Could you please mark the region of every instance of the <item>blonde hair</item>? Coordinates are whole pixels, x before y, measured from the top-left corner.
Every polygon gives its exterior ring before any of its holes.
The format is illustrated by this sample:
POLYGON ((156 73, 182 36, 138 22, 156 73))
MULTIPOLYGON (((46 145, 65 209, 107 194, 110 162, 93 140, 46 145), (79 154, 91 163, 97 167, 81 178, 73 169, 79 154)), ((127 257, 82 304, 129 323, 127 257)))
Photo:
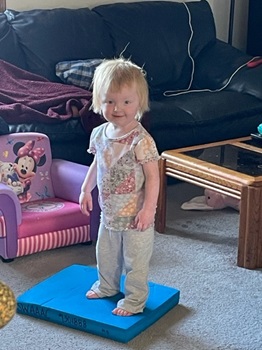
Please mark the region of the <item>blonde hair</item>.
POLYGON ((101 113, 101 107, 102 103, 101 98, 101 90, 106 92, 110 90, 118 92, 125 84, 129 86, 135 83, 136 85, 137 92, 140 102, 140 107, 137 118, 140 120, 145 111, 149 110, 148 85, 145 77, 145 73, 142 68, 135 64, 130 61, 122 58, 113 59, 105 60, 97 67, 94 74, 93 83, 93 99, 91 107, 95 113, 101 113))

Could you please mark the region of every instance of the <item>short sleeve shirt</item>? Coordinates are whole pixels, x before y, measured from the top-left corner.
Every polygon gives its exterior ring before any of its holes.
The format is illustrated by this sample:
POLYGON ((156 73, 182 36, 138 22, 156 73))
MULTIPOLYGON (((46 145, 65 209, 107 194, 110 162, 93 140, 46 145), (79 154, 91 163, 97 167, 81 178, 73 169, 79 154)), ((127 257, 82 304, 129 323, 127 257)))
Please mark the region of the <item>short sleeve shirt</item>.
POLYGON ((101 209, 101 219, 107 228, 120 231, 132 228, 134 220, 137 214, 142 207, 144 199, 145 183, 145 178, 143 170, 143 164, 152 161, 158 161, 159 155, 154 141, 151 136, 140 123, 132 130, 127 134, 119 138, 111 139, 106 136, 106 129, 109 123, 105 123, 93 129, 90 139, 89 152, 96 155, 97 161, 97 184, 99 191, 99 201, 101 209))

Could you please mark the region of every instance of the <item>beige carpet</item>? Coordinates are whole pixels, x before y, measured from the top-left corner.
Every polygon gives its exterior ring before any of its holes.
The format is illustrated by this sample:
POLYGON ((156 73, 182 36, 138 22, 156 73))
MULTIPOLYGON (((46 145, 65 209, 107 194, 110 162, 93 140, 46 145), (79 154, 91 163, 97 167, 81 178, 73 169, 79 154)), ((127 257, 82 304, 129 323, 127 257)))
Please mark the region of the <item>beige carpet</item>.
MULTIPOLYGON (((181 293, 180 304, 145 331, 128 343, 124 344, 22 315, 16 315, 6 327, 0 330, 0 350, 55 350, 60 349, 87 350, 161 350, 261 350, 262 343, 262 270, 247 270, 236 266, 238 227, 239 214, 232 209, 208 212, 180 211, 181 203, 197 195, 202 195, 202 190, 187 184, 179 184, 168 187, 168 201, 167 230, 165 234, 155 234, 155 248, 150 270, 150 280, 180 289, 181 293)), ((17 296, 44 279, 71 264, 83 264, 95 266, 95 246, 79 246, 54 250, 20 258, 9 264, 0 263, 0 279, 9 285, 17 296)))

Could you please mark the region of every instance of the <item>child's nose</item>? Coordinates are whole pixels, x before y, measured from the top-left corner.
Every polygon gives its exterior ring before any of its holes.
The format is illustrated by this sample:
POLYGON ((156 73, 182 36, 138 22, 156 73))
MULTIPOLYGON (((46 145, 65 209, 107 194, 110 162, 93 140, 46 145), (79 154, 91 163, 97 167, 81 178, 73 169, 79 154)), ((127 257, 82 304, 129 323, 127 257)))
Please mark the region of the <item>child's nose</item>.
POLYGON ((119 112, 121 110, 121 106, 119 104, 115 104, 114 108, 114 112, 119 112))

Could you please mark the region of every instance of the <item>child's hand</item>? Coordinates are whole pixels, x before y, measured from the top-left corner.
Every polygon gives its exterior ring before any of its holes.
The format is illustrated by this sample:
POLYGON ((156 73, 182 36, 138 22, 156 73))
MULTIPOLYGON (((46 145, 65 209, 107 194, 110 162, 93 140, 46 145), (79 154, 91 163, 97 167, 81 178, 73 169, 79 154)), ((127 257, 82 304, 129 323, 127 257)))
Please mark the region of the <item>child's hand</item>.
POLYGON ((79 198, 79 202, 80 208, 83 214, 89 216, 91 211, 92 211, 93 207, 93 205, 92 196, 90 192, 81 192, 79 198))
POLYGON ((145 209, 141 209, 138 213, 134 221, 135 227, 138 231, 144 231, 150 227, 153 226, 154 223, 155 211, 145 209))

